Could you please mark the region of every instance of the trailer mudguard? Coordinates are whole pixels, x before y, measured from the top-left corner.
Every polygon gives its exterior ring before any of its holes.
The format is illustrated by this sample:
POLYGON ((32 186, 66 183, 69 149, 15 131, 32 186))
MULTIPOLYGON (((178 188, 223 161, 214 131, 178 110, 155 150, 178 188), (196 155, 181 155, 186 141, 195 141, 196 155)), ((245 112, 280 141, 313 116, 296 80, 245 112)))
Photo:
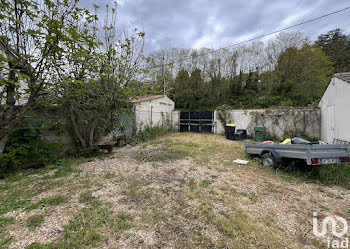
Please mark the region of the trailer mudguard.
POLYGON ((260 155, 261 156, 266 153, 271 153, 274 158, 275 159, 277 163, 281 163, 282 161, 282 157, 274 150, 263 150, 260 155))

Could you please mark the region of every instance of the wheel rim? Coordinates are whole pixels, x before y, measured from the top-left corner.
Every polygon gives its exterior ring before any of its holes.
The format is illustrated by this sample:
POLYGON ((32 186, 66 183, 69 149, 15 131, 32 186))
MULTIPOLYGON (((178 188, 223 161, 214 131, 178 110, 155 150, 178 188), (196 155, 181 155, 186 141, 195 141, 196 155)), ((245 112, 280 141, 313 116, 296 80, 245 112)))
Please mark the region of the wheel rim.
POLYGON ((263 164, 265 167, 272 167, 273 163, 273 161, 271 157, 266 157, 265 159, 264 157, 263 164))

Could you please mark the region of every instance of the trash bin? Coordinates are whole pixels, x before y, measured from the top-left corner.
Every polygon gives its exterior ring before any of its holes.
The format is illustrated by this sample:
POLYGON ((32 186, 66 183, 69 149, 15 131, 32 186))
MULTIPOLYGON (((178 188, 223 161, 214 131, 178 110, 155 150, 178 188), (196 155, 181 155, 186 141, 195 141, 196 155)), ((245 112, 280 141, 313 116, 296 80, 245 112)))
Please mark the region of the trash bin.
POLYGON ((255 139, 257 141, 263 141, 265 140, 266 132, 266 128, 263 126, 256 126, 254 127, 255 139))
POLYGON ((243 129, 237 129, 237 131, 235 133, 235 140, 240 140, 247 139, 247 130, 243 129))
POLYGON ((226 138, 230 140, 234 140, 236 125, 234 124, 226 124, 225 130, 226 138))

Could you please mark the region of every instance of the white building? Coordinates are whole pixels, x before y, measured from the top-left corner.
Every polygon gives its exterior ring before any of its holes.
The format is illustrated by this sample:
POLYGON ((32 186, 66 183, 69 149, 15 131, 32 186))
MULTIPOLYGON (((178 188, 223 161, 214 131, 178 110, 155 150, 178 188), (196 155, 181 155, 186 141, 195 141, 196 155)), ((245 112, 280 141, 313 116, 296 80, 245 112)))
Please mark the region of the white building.
POLYGON ((135 124, 138 131, 143 129, 147 127, 161 126, 168 127, 173 127, 176 122, 178 117, 177 112, 174 112, 175 104, 172 100, 165 95, 156 95, 152 96, 142 97, 132 100, 135 105, 135 124))
MULTIPOLYGON (((20 105, 24 105, 27 103, 29 96, 29 88, 26 82, 22 79, 18 77, 15 77, 19 79, 18 80, 15 90, 15 97, 16 103, 14 104, 18 106, 20 105)), ((0 41, 0 56, 2 56, 9 60, 15 61, 19 61, 21 59, 20 58, 17 52, 13 49, 6 45, 0 41)), ((0 63, 0 78, 4 79, 8 79, 10 70, 9 64, 6 60, 1 60, 0 63)), ((0 85, 0 105, 2 105, 6 104, 6 97, 7 95, 6 90, 7 90, 5 85, 3 84, 4 85, 0 85)), ((29 66, 32 68, 31 64, 29 66)), ((18 71, 20 70, 17 67, 18 71)))
POLYGON ((321 140, 330 143, 343 141, 350 142, 350 71, 345 73, 338 73, 334 74, 327 89, 326 90, 319 104, 319 108, 321 109, 321 140))

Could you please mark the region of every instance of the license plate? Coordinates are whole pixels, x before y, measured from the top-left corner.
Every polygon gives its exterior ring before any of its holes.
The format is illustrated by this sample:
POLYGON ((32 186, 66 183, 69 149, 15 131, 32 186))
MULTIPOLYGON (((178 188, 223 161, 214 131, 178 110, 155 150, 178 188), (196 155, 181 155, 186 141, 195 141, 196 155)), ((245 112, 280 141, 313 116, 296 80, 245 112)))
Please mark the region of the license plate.
POLYGON ((335 164, 336 163, 336 159, 322 159, 322 164, 335 164))

